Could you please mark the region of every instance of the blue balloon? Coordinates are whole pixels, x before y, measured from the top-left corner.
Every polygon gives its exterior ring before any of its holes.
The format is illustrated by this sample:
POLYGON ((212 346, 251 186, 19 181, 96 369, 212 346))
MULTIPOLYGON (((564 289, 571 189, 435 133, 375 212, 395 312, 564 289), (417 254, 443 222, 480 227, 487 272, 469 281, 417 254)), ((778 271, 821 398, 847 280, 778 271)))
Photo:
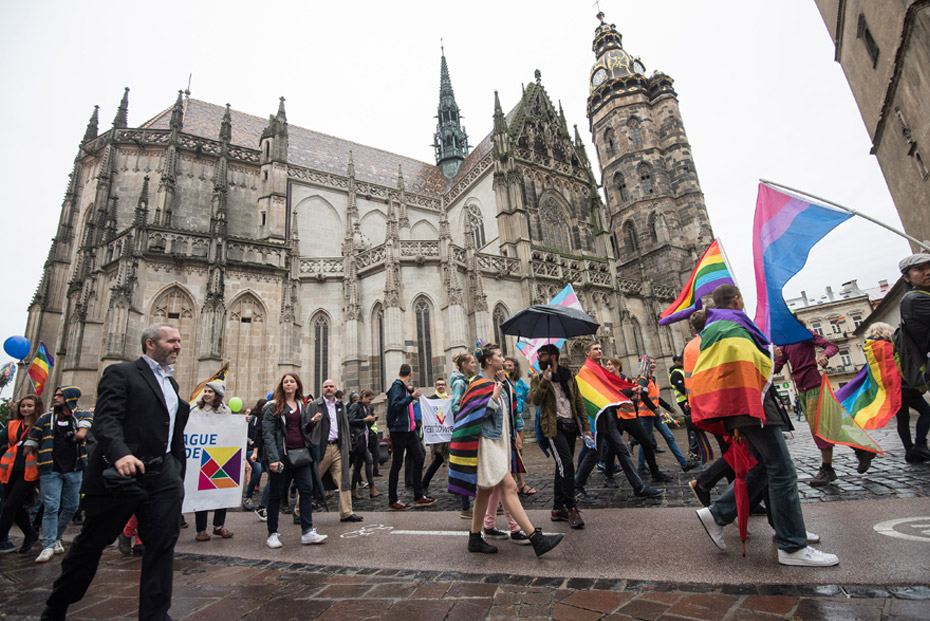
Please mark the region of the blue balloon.
POLYGON ((273 392, 269 392, 267 396, 267 400, 269 401, 273 399, 273 392))
POLYGON ((6 353, 13 358, 21 360, 27 357, 31 350, 31 344, 28 339, 22 336, 11 336, 5 340, 3 348, 6 353))

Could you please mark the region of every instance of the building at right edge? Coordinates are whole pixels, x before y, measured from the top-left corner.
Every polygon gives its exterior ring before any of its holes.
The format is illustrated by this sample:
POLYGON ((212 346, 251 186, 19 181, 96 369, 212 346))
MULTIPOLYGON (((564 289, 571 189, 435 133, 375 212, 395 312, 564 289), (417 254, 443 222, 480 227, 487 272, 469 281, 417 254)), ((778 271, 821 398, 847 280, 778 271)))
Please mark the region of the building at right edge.
POLYGON ((930 210, 927 205, 930 194, 930 94, 930 0, 815 0, 835 45, 835 60, 841 64, 872 141, 871 153, 876 156, 906 232, 917 239, 930 241, 930 210))

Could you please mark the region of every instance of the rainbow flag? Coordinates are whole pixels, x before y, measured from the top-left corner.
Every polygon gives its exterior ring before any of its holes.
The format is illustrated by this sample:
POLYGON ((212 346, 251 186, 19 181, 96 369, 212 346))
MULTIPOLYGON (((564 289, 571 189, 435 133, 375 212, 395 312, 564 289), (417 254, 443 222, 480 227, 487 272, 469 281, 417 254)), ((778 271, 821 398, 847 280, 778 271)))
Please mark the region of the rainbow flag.
POLYGON ((494 382, 480 376, 472 381, 463 395, 459 410, 455 415, 450 447, 448 490, 453 493, 466 496, 475 496, 477 488, 477 462, 478 444, 481 433, 481 423, 484 417, 494 389, 494 382))
MULTIPOLYGON (((538 352, 539 348, 546 344, 555 344, 557 348, 561 349, 567 339, 550 339, 540 338, 538 339, 522 340, 517 342, 517 347, 529 362, 530 368, 528 373, 532 374, 539 371, 538 358, 538 352)), ((584 311, 571 284, 569 284, 551 299, 547 303, 573 308, 582 311, 584 311)))
POLYGON ((844 445, 884 455, 880 447, 855 421, 841 406, 832 390, 828 377, 823 375, 819 401, 816 408, 811 408, 814 414, 813 419, 808 420, 816 436, 831 443, 844 445))
POLYGON ((660 314, 659 325, 665 325, 684 320, 702 307, 701 297, 710 294, 719 286, 725 284, 735 284, 734 280, 728 267, 719 239, 715 239, 707 249, 698 261, 688 281, 676 300, 660 314))
POLYGON ((901 375, 895 363, 892 342, 870 337, 864 342, 864 351, 867 363, 852 381, 839 389, 835 395, 843 409, 853 417, 857 425, 864 429, 875 429, 884 427, 900 408, 901 402, 901 375))
POLYGON ((719 431, 714 425, 717 419, 739 415, 748 415, 764 420, 763 400, 771 384, 773 363, 771 346, 759 328, 740 310, 710 308, 708 312, 707 324, 701 334, 701 348, 691 379, 690 402, 693 422, 701 428, 714 432, 719 431))
POLYGON ((188 403, 193 406, 201 397, 206 384, 212 381, 219 380, 225 381, 229 368, 229 362, 225 362, 221 368, 210 377, 208 379, 204 380, 197 385, 192 392, 188 403))
POLYGON ((592 432, 596 434, 598 416, 605 410, 612 406, 618 406, 624 403, 631 403, 631 399, 623 394, 622 390, 635 388, 635 385, 610 373, 601 366, 590 359, 586 359, 585 363, 576 375, 576 380, 590 423, 592 432))
POLYGON ((40 342, 38 349, 28 370, 28 376, 32 379, 34 388, 36 395, 41 395, 48 379, 50 370, 54 363, 54 359, 48 352, 44 342, 40 342))
POLYGON ((813 246, 836 226, 850 218, 852 214, 814 203, 810 199, 780 191, 760 182, 753 227, 753 253, 757 295, 755 323, 773 344, 782 345, 802 342, 811 338, 811 334, 792 314, 782 296, 782 291, 787 282, 803 268, 813 246))

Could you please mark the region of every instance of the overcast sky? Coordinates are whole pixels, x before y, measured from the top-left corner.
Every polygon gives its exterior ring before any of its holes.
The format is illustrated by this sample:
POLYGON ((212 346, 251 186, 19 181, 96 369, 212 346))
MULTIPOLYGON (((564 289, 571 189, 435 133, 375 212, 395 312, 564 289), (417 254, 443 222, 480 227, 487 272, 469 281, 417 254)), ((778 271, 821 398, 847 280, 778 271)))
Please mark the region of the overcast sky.
MULTIPOLYGON (((110 126, 124 86, 130 86, 129 124, 136 127, 170 105, 193 73, 190 96, 260 116, 276 112, 279 95, 285 96, 289 123, 432 162, 442 37, 453 84, 472 145, 491 130, 495 88, 506 111, 513 107, 537 68, 550 98, 563 105, 569 125, 577 123, 594 161, 585 111, 596 10, 589 1, 537 0, 530 2, 261 2, 58 2, 7 1, 0 4, 0 81, 5 89, 0 108, 4 137, 0 160, 0 195, 5 199, 2 245, 6 251, 5 302, 0 309, 0 340, 24 332, 27 311, 55 230, 73 159, 94 104, 100 104, 101 132, 110 126)), ((721 239, 747 299, 753 298, 751 230, 758 178, 768 178, 836 201, 901 227, 876 159, 869 154, 870 141, 814 1, 602 0, 600 7, 623 35, 624 49, 643 60, 649 74, 657 68, 672 76, 714 231, 721 239)), ((842 225, 816 247, 806 268, 786 287, 785 297, 818 293, 855 278, 862 288, 897 279, 896 261, 910 251, 903 240, 855 217, 842 225)))

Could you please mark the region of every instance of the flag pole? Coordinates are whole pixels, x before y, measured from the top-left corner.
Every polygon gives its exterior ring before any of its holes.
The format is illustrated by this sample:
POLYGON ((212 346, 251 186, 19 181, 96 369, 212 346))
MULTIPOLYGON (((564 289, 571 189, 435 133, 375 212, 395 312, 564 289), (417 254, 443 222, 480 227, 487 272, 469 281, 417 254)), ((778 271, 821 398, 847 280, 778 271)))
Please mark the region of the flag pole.
POLYGON ((874 218, 870 216, 832 201, 792 187, 764 179, 760 179, 761 183, 790 191, 816 200, 838 208, 852 215, 859 216, 883 228, 904 238, 917 245, 924 250, 930 251, 930 243, 925 241, 921 241, 904 232, 874 218))
POLYGON ((721 253, 724 263, 734 282, 734 285, 738 287, 739 286, 736 278, 735 273, 731 267, 729 260, 723 245, 721 237, 717 237, 716 240, 718 243, 718 247, 721 253))

